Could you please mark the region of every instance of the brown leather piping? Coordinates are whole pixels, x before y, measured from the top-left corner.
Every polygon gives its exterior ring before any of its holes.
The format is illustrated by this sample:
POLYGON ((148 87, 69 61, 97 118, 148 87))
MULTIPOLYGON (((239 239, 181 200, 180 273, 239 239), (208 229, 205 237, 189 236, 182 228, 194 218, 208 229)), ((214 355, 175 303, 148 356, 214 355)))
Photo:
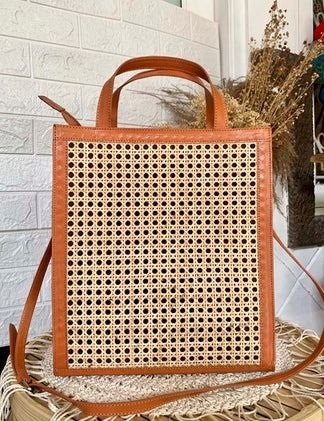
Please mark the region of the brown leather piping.
MULTIPOLYGON (((37 389, 51 393, 62 398, 76 406, 85 414, 93 416, 111 416, 118 415, 139 414, 150 410, 156 407, 176 400, 198 395, 206 392, 230 388, 236 388, 251 385, 263 385, 271 383, 280 382, 294 376, 311 364, 324 351, 324 330, 323 330, 319 341, 314 351, 305 360, 294 367, 286 371, 249 380, 210 387, 206 387, 199 389, 179 391, 152 397, 135 401, 108 403, 92 403, 76 400, 69 397, 52 388, 45 385, 30 377, 26 370, 25 361, 25 349, 28 331, 33 313, 48 264, 49 264, 51 252, 51 241, 45 252, 31 287, 23 312, 18 332, 13 325, 10 325, 10 333, 11 355, 13 366, 15 372, 19 383, 27 384, 30 389, 37 389)), ((275 232, 274 237, 279 244, 305 273, 308 275, 318 290, 324 301, 324 290, 311 274, 303 266, 283 243, 275 232)))
POLYGON ((77 139, 81 140, 86 139, 95 142, 101 142, 108 139, 112 142, 130 142, 134 143, 138 142, 183 143, 211 143, 216 142, 220 143, 224 142, 228 143, 233 142, 265 142, 263 141, 271 142, 271 128, 265 126, 254 128, 231 128, 219 130, 209 129, 163 128, 165 127, 124 127, 118 128, 114 127, 109 129, 103 128, 79 126, 80 127, 55 124, 56 137, 62 140, 77 139))
POLYGON ((67 363, 67 325, 66 316, 67 306, 66 302, 67 292, 66 276, 67 258, 67 244, 66 237, 67 217, 66 213, 68 196, 67 193, 67 142, 56 142, 56 130, 54 130, 53 159, 53 174, 52 229, 53 237, 52 254, 52 315, 54 360, 53 358, 53 365, 56 372, 56 367, 66 367, 67 363))
POLYGON ((273 230, 272 223, 272 164, 271 160, 272 150, 272 141, 264 142, 257 142, 257 221, 258 243, 259 293, 260 330, 261 340, 260 348, 261 350, 261 366, 275 366, 275 317, 274 310, 275 306, 274 301, 273 268, 273 247, 272 234, 273 230))

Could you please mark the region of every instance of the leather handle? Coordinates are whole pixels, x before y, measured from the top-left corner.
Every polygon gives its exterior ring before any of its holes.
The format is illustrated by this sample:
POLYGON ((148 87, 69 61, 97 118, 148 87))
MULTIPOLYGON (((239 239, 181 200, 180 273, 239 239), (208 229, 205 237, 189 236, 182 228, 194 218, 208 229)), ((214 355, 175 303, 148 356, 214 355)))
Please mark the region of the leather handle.
MULTIPOLYGON (((9 329, 10 339, 10 348, 12 364, 18 382, 26 385, 31 389, 35 388, 55 395, 69 402, 77 407, 85 414, 91 416, 117 416, 143 413, 151 410, 155 407, 177 400, 194 396, 213 391, 231 388, 256 385, 263 385, 280 382, 294 376, 314 362, 317 357, 321 355, 324 349, 324 328, 317 345, 311 354, 303 361, 292 368, 285 371, 248 380, 197 389, 185 390, 151 397, 135 401, 102 403, 93 403, 77 400, 69 397, 60 392, 55 389, 45 385, 32 378, 27 372, 25 364, 25 350, 28 333, 32 317, 43 281, 51 256, 51 241, 44 254, 39 267, 32 284, 22 315, 18 331, 18 333, 12 324, 9 329)), ((296 263, 310 278, 318 290, 324 301, 324 291, 320 284, 315 279, 290 251, 284 244, 274 231, 274 237, 278 243, 296 263)))
POLYGON ((206 124, 207 128, 213 128, 213 119, 214 105, 213 98, 210 92, 206 87, 200 78, 193 76, 182 71, 172 70, 167 71, 167 75, 165 70, 148 70, 140 73, 132 77, 125 82, 114 91, 112 101, 112 127, 117 127, 118 115, 118 107, 121 90, 125 87, 130 83, 134 81, 146 78, 157 76, 168 76, 177 77, 188 80, 194 82, 204 88, 205 93, 206 107, 206 124))
POLYGON ((120 65, 112 76, 104 85, 99 98, 97 110, 96 125, 99 128, 112 128, 112 100, 115 77, 128 71, 149 69, 160 70, 165 70, 167 75, 168 71, 181 71, 204 80, 210 85, 214 103, 213 120, 213 128, 219 130, 226 129, 228 125, 226 109, 223 98, 211 81, 210 77, 204 68, 195 62, 175 57, 163 56, 146 56, 135 58, 128 60, 120 65))

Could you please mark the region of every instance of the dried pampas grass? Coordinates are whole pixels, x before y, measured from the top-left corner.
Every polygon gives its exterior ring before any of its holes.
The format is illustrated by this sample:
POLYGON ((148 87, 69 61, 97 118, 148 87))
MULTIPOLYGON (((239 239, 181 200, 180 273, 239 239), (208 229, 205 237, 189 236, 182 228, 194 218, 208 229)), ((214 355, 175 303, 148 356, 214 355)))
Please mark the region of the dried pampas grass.
MULTIPOLYGON (((234 128, 271 125, 273 134, 273 160, 274 176, 284 188, 289 178, 295 160, 294 135, 294 127, 295 123, 304 110, 305 97, 309 94, 318 75, 312 71, 312 63, 315 58, 324 53, 324 43, 317 42, 310 45, 306 43, 300 54, 292 54, 287 46, 289 35, 285 11, 279 8, 276 0, 270 10, 270 20, 265 29, 261 45, 257 46, 255 40, 251 40, 250 49, 250 62, 248 72, 244 81, 223 80, 220 88, 224 94, 229 116, 230 126, 234 128)), ((165 108, 170 121, 165 126, 172 126, 198 128, 205 128, 205 99, 203 94, 190 90, 186 86, 177 85, 170 88, 162 88, 158 94, 153 94, 165 108)))

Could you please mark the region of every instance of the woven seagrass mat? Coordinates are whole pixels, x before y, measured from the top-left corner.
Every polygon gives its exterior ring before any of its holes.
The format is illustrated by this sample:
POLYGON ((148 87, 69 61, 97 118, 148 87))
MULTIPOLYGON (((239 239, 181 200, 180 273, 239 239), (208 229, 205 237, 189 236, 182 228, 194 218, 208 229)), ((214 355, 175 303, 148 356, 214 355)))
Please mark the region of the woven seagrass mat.
MULTIPOLYGON (((128 419, 135 418, 139 420, 192 420, 203 419, 207 421, 230 420, 276 420, 311 421, 324 420, 324 357, 322 356, 309 368, 288 381, 276 385, 247 387, 239 389, 215 392, 165 405, 141 416, 124 417, 128 419)), ((66 393, 72 393, 76 398, 97 401, 131 400, 168 391, 219 383, 262 375, 262 373, 236 374, 212 374, 164 376, 108 376, 100 377, 100 383, 97 376, 68 378, 56 377, 52 374, 51 334, 46 334, 31 341, 28 346, 27 363, 30 374, 66 393)), ((56 397, 43 393, 31 395, 21 386, 16 383, 9 360, 0 379, 0 418, 7 421, 78 420, 99 420, 103 418, 84 417, 80 411, 56 397)), ((318 339, 315 333, 285 322, 277 321, 276 328, 277 350, 277 362, 276 371, 287 369, 310 354, 318 339)), ((112 416, 110 420, 117 418, 112 416)))

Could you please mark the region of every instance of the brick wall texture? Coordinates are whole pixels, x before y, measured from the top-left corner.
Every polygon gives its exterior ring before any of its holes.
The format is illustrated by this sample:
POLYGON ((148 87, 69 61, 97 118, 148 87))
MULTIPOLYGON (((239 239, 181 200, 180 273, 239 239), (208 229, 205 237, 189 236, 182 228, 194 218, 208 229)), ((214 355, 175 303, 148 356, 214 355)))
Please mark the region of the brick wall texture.
MULTIPOLYGON (((50 235, 51 219, 51 128, 53 123, 61 122, 59 115, 40 101, 38 95, 46 95, 66 108, 86 125, 92 126, 100 87, 120 63, 131 57, 156 54, 179 56, 197 61, 207 68, 214 80, 219 80, 219 49, 217 24, 161 0, 0 0, 0 238, 0 347, 8 344, 7 326, 9 322, 18 322, 24 301, 33 276, 50 235)), ((153 97, 137 94, 135 90, 154 90, 173 82, 177 79, 154 78, 137 82, 122 94, 119 117, 120 125, 146 126, 158 123, 163 117, 163 112, 153 97)), ((31 336, 50 328, 50 274, 48 274, 45 287, 42 291, 35 316, 31 336)))

